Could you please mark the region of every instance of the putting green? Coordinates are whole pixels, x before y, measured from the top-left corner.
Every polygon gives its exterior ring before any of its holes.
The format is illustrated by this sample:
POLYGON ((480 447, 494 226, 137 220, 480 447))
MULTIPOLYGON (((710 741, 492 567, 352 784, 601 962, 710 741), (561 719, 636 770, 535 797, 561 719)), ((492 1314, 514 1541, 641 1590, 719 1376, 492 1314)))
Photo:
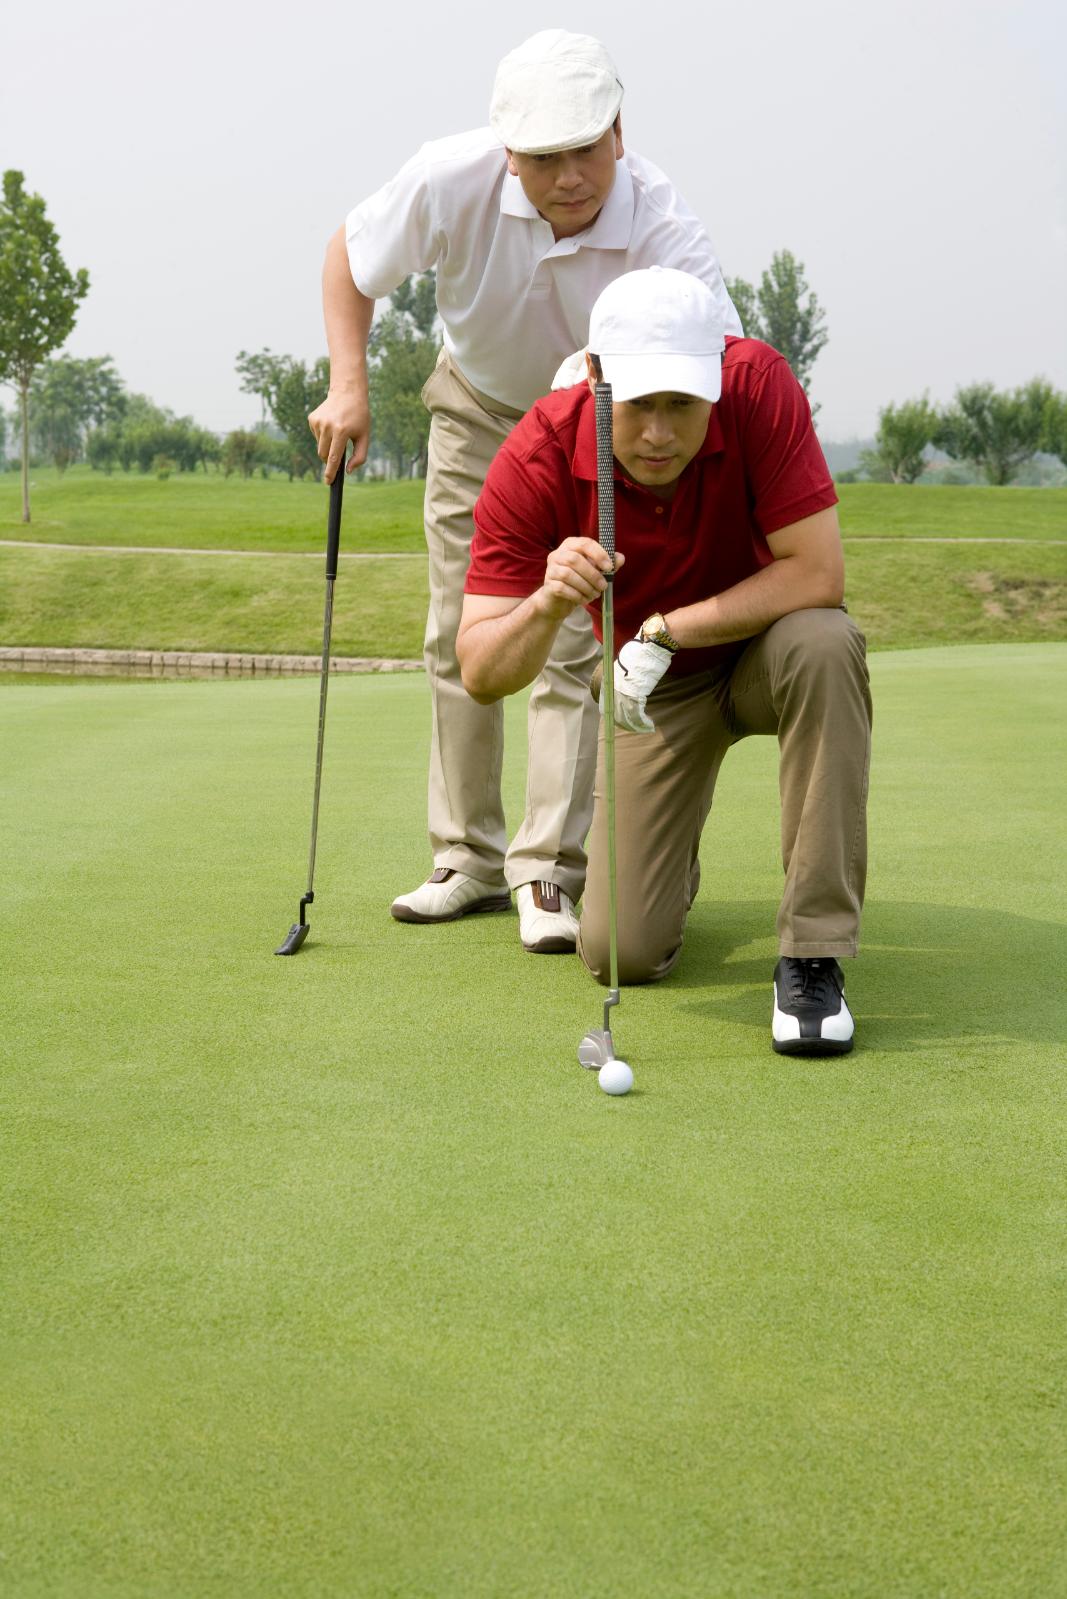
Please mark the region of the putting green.
MULTIPOLYGON (((773 742, 753 739, 730 754, 704 844, 704 882, 678 972, 661 987, 625 992, 615 1034, 638 1079, 632 1096, 611 1101, 575 1063, 578 1038, 599 1019, 601 994, 574 960, 523 955, 513 915, 424 929, 393 924, 386 905, 426 870, 422 796, 429 710, 421 677, 338 679, 331 688, 313 935, 295 960, 273 958, 303 890, 317 699, 315 682, 5 684, 0 690, 5 893, 3 1333, 0 1587, 24 1596, 513 1596, 1028 1595, 1062 1592, 1064 1093, 1062 735, 1067 645, 922 650, 876 657, 871 877, 863 956, 847 973, 861 1047, 843 1061, 781 1061, 768 1048, 773 918, 779 878, 773 742)), ((509 705, 508 810, 521 810, 523 706, 509 705)))

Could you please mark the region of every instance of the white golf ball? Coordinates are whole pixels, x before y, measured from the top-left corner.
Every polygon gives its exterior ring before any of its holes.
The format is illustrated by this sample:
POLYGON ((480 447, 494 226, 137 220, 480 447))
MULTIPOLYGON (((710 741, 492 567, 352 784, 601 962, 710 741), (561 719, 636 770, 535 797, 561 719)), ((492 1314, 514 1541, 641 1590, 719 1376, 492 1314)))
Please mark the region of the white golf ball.
POLYGON ((633 1085, 634 1080, 632 1070, 626 1062, 616 1059, 611 1059, 602 1066, 598 1075, 599 1087, 610 1095, 623 1095, 629 1092, 633 1085))

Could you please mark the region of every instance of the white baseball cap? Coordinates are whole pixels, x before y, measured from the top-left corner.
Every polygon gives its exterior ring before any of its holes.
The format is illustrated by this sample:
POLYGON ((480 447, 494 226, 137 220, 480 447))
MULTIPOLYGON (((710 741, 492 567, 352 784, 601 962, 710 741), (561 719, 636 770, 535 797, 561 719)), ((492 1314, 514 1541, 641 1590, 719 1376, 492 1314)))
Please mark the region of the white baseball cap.
POLYGON ((603 45, 595 38, 558 29, 540 31, 503 58, 497 70, 490 109, 490 126, 506 148, 525 154, 539 154, 582 147, 595 142, 613 125, 621 105, 624 90, 612 61, 603 45))
POLYGON ((613 399, 621 401, 661 392, 677 392, 716 402, 721 394, 721 365, 725 342, 723 310, 706 284, 690 274, 672 268, 654 267, 622 275, 607 287, 594 304, 590 318, 589 350, 600 358, 605 380, 612 385, 613 399))

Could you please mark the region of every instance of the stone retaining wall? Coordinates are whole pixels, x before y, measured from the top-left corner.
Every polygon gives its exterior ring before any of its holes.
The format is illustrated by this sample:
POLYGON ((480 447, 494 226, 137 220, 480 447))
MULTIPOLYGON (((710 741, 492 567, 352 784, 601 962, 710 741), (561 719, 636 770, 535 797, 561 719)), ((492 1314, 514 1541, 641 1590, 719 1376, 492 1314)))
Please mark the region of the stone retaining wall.
MULTIPOLYGON (((179 677, 238 677, 321 673, 321 656, 214 653, 179 651, 115 650, 26 646, 0 647, 0 671, 66 674, 84 676, 179 677)), ((330 673, 422 671, 422 662, 381 658, 351 658, 330 656, 330 673)))

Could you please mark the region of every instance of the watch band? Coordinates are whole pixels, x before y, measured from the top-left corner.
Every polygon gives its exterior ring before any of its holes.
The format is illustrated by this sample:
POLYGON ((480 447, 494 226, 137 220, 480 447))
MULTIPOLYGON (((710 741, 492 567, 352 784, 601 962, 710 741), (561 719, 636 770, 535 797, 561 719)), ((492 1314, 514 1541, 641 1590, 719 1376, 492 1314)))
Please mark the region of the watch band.
POLYGON ((637 635, 639 641, 655 644, 669 651, 672 655, 680 649, 680 645, 670 632, 662 613, 652 613, 642 624, 637 635))

